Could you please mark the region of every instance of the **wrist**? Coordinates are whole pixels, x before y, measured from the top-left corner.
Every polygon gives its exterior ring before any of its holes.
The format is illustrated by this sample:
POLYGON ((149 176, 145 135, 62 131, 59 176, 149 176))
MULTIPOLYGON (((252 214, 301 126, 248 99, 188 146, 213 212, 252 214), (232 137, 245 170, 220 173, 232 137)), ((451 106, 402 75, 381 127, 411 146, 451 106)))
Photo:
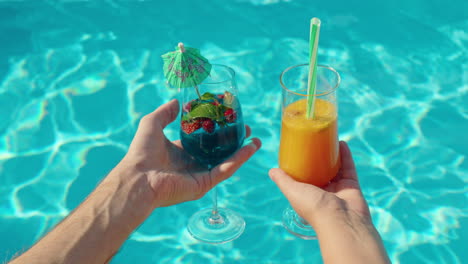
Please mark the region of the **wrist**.
POLYGON ((315 217, 315 221, 313 224, 314 229, 318 232, 322 231, 326 233, 327 232, 335 231, 336 230, 342 232, 352 232, 356 233, 368 232, 375 229, 370 218, 370 217, 363 216, 351 211, 341 212, 333 215, 321 216, 315 217))
POLYGON ((390 263, 381 238, 377 230, 372 223, 370 217, 364 217, 355 213, 351 212, 346 215, 325 221, 320 221, 320 225, 314 226, 318 238, 323 258, 325 263, 363 263, 364 259, 368 263, 390 263), (337 247, 342 250, 340 255, 335 254, 337 247))
POLYGON ((130 167, 119 164, 99 185, 88 197, 84 202, 39 242, 18 259, 18 263, 106 263, 115 253, 137 226, 138 227, 155 207, 151 204, 153 196, 144 176, 130 167))
POLYGON ((109 195, 114 194, 119 194, 121 203, 127 203, 129 207, 141 211, 148 211, 150 212, 156 208, 156 201, 154 193, 148 182, 147 174, 136 166, 133 166, 125 162, 121 162, 114 168, 98 187, 97 190, 105 192, 109 195))

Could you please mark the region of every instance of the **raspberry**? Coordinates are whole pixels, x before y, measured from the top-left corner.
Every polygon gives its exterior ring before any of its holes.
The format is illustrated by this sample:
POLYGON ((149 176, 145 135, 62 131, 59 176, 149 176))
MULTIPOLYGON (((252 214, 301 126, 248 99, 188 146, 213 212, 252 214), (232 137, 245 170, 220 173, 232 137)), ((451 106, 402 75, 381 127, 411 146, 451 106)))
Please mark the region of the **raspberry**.
POLYGON ((181 125, 182 129, 186 134, 190 134, 197 130, 201 127, 201 125, 200 121, 196 120, 194 122, 182 121, 181 125))
POLYGON ((202 122, 202 126, 205 131, 209 133, 213 133, 215 128, 215 124, 214 123, 211 119, 207 119, 202 122))
POLYGON ((223 94, 219 94, 217 95, 218 99, 222 99, 220 100, 224 99, 225 95, 223 94))
POLYGON ((194 104, 195 102, 196 104, 196 100, 191 100, 191 101, 183 105, 182 109, 183 111, 188 113, 188 112, 192 111, 192 107, 194 104))
POLYGON ((186 112, 190 112, 191 110, 191 102, 188 103, 183 106, 183 111, 186 112))
POLYGON ((224 113, 224 117, 225 115, 226 122, 231 123, 235 122, 237 118, 237 115, 235 111, 231 108, 227 109, 224 113))
POLYGON ((221 104, 216 100, 211 103, 211 104, 215 106, 219 106, 221 104))

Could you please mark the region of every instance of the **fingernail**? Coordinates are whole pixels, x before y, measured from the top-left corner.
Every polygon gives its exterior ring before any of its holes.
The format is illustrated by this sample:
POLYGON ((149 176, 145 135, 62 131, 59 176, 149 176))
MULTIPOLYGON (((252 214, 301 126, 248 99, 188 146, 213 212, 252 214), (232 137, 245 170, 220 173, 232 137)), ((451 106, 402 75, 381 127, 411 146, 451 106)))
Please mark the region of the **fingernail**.
POLYGON ((251 139, 249 144, 248 145, 252 146, 256 151, 258 148, 258 146, 253 139, 251 139))

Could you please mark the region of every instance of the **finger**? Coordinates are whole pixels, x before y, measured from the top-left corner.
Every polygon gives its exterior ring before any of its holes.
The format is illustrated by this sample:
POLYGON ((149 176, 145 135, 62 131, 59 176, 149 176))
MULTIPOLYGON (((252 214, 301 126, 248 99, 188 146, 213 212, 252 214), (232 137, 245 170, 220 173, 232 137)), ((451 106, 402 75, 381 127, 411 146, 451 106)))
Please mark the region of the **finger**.
POLYGON ((171 142, 177 147, 181 149, 183 148, 181 141, 182 140, 176 140, 171 142))
POLYGON ((246 134, 246 138, 250 137, 251 135, 251 130, 250 126, 246 125, 245 124, 246 134))
POLYGON ((226 161, 217 166, 211 171, 210 175, 212 178, 212 184, 211 188, 222 181, 226 180, 228 178, 244 163, 261 147, 261 141, 257 138, 253 138, 251 143, 243 147, 238 151, 230 158, 226 161))
POLYGON ((179 111, 179 104, 178 100, 174 99, 169 102, 160 106, 153 112, 148 115, 148 117, 152 119, 152 122, 156 122, 160 124, 162 128, 166 127, 167 125, 175 120, 179 111))
POLYGON ((340 148, 340 152, 341 160, 342 165, 340 173, 342 175, 339 175, 341 179, 352 179, 358 181, 354 162, 352 156, 351 152, 346 142, 342 141, 341 140, 339 144, 340 148))
POLYGON ((322 204, 326 193, 325 191, 313 185, 299 182, 290 177, 287 173, 280 169, 275 168, 268 171, 271 178, 276 184, 287 199, 296 212, 302 217, 307 220, 309 224, 314 225, 316 217, 314 216, 319 212, 318 205, 322 204))
POLYGON ((286 173, 282 169, 274 168, 269 171, 269 176, 275 183, 281 191, 291 203, 298 200, 302 199, 300 195, 304 193, 300 190, 302 190, 306 187, 308 192, 315 192, 317 195, 323 192, 320 188, 310 184, 305 184, 297 181, 292 178, 286 173))

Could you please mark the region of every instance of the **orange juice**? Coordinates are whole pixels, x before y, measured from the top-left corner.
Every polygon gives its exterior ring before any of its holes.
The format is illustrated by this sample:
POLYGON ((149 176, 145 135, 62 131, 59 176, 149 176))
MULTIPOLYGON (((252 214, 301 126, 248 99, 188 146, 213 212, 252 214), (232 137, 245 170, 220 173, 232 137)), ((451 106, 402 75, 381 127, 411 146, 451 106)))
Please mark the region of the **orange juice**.
POLYGON ((315 103, 315 115, 313 119, 306 119, 306 99, 302 99, 287 106, 283 111, 279 160, 280 167, 293 178, 299 181, 312 184, 320 187, 325 185, 335 177, 340 167, 338 138, 337 129, 337 111, 335 105, 328 101, 316 98, 315 103))

